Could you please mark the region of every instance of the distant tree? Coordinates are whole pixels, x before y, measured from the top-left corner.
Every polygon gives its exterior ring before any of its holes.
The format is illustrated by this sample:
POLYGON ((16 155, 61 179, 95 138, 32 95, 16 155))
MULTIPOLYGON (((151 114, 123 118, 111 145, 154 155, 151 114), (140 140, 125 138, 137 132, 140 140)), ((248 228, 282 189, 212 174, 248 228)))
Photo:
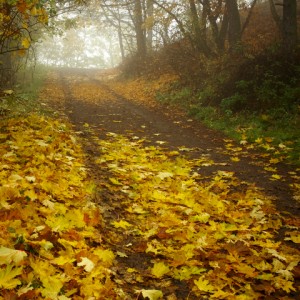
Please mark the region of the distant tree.
POLYGON ((143 27, 144 22, 143 17, 143 13, 141 0, 134 0, 134 25, 136 37, 137 51, 137 56, 142 60, 146 57, 147 49, 146 39, 145 30, 143 27))
POLYGON ((206 35, 206 13, 203 17, 201 22, 200 22, 195 2, 194 0, 189 0, 190 10, 192 22, 193 35, 194 37, 196 48, 206 56, 210 56, 211 55, 211 51, 208 46, 207 44, 206 35), (202 26, 201 25, 202 22, 202 26))
POLYGON ((4 83, 13 84, 15 79, 14 77, 23 62, 25 65, 28 61, 30 51, 31 53, 30 57, 34 59, 35 58, 33 45, 38 41, 45 27, 50 28, 51 26, 51 18, 64 12, 69 12, 78 8, 83 2, 80 0, 57 0, 52 1, 38 0, 1 0, 0 3, 0 84, 4 83))
POLYGON ((234 50, 241 40, 241 24, 239 11, 238 7, 237 0, 226 0, 226 8, 228 16, 228 39, 229 45, 231 50, 234 50))
POLYGON ((295 0, 284 0, 283 3, 283 15, 282 24, 283 42, 283 46, 284 52, 287 56, 294 52, 295 49, 297 44, 297 1, 295 0))
POLYGON ((146 28, 147 32, 147 48, 150 52, 152 50, 153 36, 153 35, 154 15, 153 17, 154 9, 154 4, 153 0, 147 0, 146 3, 146 14, 147 18, 146 21, 148 21, 147 24, 146 28))
POLYGON ((282 43, 282 50, 284 55, 288 57, 295 51, 297 44, 298 37, 297 28, 297 0, 285 0, 281 3, 275 3, 274 0, 269 0, 270 8, 273 18, 277 25, 281 33, 282 43), (277 11, 276 6, 282 7, 282 14, 279 14, 277 11))

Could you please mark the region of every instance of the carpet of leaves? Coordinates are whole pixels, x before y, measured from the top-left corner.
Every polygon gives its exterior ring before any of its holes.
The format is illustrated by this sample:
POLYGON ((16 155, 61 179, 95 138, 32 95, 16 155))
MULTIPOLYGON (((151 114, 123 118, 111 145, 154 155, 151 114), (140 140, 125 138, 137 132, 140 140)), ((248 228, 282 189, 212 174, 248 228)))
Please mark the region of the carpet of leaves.
MULTIPOLYGON (((194 299, 294 299, 299 296, 300 252, 297 248, 300 242, 300 218, 280 213, 264 193, 247 182, 241 182, 232 172, 218 171, 209 180, 201 175, 201 168, 215 163, 205 156, 195 159, 183 158, 181 149, 169 151, 158 146, 148 145, 143 139, 108 133, 105 140, 98 138, 96 132, 86 123, 82 128, 90 136, 100 153, 95 160, 97 167, 102 170, 103 176, 93 183, 87 173, 94 172, 85 166, 86 156, 81 145, 84 141, 66 121, 33 114, 29 116, 0 120, 0 228, 0 299, 51 299, 55 300, 80 299, 178 299, 179 282, 184 282, 194 299), (126 261, 139 256, 145 257, 145 264, 136 258, 136 263, 126 267, 126 261), (93 201, 97 194, 97 204, 93 201)), ((51 96, 61 104, 64 94, 56 85, 51 96)), ((86 102, 94 95, 89 84, 83 82, 87 89, 82 96, 86 102)), ((97 96, 113 97, 99 87, 97 96)), ((78 85, 78 94, 83 91, 78 85)))
POLYGON ((1 183, 0 192, 0 228, 0 299, 92 299, 89 297, 98 297, 114 298, 115 293, 111 285, 109 268, 114 260, 113 252, 101 246, 101 232, 98 228, 101 222, 100 210, 90 201, 91 193, 91 184, 86 179, 86 172, 83 162, 83 153, 77 141, 76 137, 65 124, 60 121, 35 115, 2 121, 0 125, 0 137, 1 141, 0 150, 0 179, 1 183))
MULTIPOLYGON (((194 294, 199 297, 208 297, 212 299, 255 299, 276 293, 277 296, 292 295, 298 288, 293 281, 295 269, 299 262, 299 251, 281 242, 276 240, 277 232, 283 227, 283 218, 276 210, 269 199, 260 191, 246 183, 242 183, 230 172, 220 171, 208 184, 198 173, 192 172, 195 167, 205 166, 205 159, 193 160, 185 160, 177 151, 167 152, 152 146, 144 147, 141 140, 135 141, 111 133, 109 141, 98 141, 103 153, 97 162, 103 168, 107 168, 112 175, 109 179, 108 188, 113 192, 121 191, 125 196, 119 198, 120 204, 127 212, 123 217, 111 223, 119 231, 113 239, 122 239, 127 235, 139 236, 140 243, 132 248, 124 246, 124 256, 131 252, 140 251, 151 256, 151 268, 144 270, 130 268, 127 272, 136 274, 130 283, 144 282, 143 275, 149 278, 164 279, 157 285, 163 289, 171 285, 171 278, 181 281, 187 281, 194 294), (243 191, 238 187, 244 185, 243 191)), ((299 233, 294 219, 284 221, 291 223, 287 239, 299 244, 299 233)))

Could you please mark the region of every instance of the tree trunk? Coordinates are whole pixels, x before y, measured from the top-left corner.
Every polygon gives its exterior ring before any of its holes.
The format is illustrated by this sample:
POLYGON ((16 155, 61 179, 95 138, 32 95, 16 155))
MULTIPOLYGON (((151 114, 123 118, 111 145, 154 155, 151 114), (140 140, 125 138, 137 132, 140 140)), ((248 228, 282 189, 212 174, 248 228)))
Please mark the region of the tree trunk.
POLYGON ((240 43, 241 37, 241 25, 240 16, 238 8, 237 0, 226 0, 227 11, 228 15, 228 37, 229 45, 231 50, 234 50, 239 43, 240 43))
POLYGON ((206 56, 210 56, 211 54, 211 52, 207 45, 207 42, 205 36, 205 31, 206 27, 201 29, 198 15, 196 7, 195 2, 194 0, 189 0, 191 14, 192 20, 192 25, 194 33, 195 38, 195 42, 197 49, 201 52, 206 56))
POLYGON ((282 46, 284 54, 288 56, 293 53, 297 45, 297 1, 295 0, 284 0, 283 3, 283 11, 282 28, 283 44, 282 46))
POLYGON ((275 5, 274 0, 269 0, 270 10, 273 18, 280 32, 282 33, 282 22, 279 15, 278 14, 276 10, 276 9, 275 5))
POLYGON ((228 17, 226 9, 223 13, 223 18, 220 17, 222 9, 223 4, 222 0, 218 0, 217 7, 216 7, 214 12, 212 12, 210 1, 211 0, 199 0, 199 1, 203 6, 203 10, 205 10, 207 14, 207 17, 209 21, 212 33, 213 38, 217 48, 218 53, 223 53, 225 48, 225 42, 228 26, 228 17), (220 30, 219 28, 217 20, 219 19, 223 21, 218 22, 221 23, 220 30))
POLYGON ((227 10, 225 10, 222 21, 221 27, 220 29, 218 38, 217 43, 218 49, 220 52, 224 52, 225 48, 225 44, 226 36, 228 31, 228 27, 229 21, 227 10))
MULTIPOLYGON (((152 50, 153 34, 153 21, 151 21, 150 25, 149 23, 149 28, 147 28, 147 49, 152 50)), ((147 0, 147 17, 151 19, 153 18, 154 4, 153 0, 147 0)))
POLYGON ((206 6, 203 0, 202 8, 201 23, 201 30, 202 36, 205 41, 207 41, 207 22, 209 14, 209 8, 207 4, 206 6))
POLYGON ((118 37, 120 50, 121 54, 122 62, 124 61, 125 57, 124 46, 123 42, 123 38, 121 28, 120 26, 118 29, 118 37))
POLYGON ((246 19, 244 23, 241 31, 241 34, 242 36, 245 30, 249 24, 250 20, 251 17, 255 6, 257 2, 257 0, 253 0, 253 2, 251 4, 249 12, 246 19))
POLYGON ((134 4, 135 4, 134 10, 135 28, 136 36, 137 52, 137 56, 143 61, 146 56, 146 41, 145 34, 143 28, 143 18, 141 0, 135 0, 134 4))

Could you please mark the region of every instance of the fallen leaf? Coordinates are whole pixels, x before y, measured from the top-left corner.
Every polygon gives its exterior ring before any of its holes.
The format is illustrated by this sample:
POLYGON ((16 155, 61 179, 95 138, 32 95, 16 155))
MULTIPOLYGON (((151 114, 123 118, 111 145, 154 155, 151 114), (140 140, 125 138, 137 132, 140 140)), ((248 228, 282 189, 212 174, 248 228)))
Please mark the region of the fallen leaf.
POLYGON ((278 180, 282 179, 282 176, 281 176, 277 174, 272 174, 271 177, 271 179, 276 180, 278 180))
POLYGON ((112 222, 112 225, 116 228, 120 228, 127 229, 127 228, 132 226, 131 224, 126 221, 122 220, 121 219, 118 223, 117 221, 112 222))
POLYGON ((0 269, 0 288, 9 289, 13 289, 17 286, 21 284, 21 283, 20 279, 16 278, 14 278, 22 274, 23 267, 14 267, 11 265, 7 265, 5 269, 0 269))
POLYGON ((118 251, 116 253, 119 257, 123 258, 127 258, 128 257, 126 253, 118 251))
POLYGON ((157 262, 159 263, 155 263, 151 270, 151 274, 158 278, 160 278, 166 274, 169 273, 170 269, 166 264, 162 262, 157 262))
POLYGON ((17 265, 21 263, 27 255, 25 251, 17 250, 12 249, 1 246, 0 249, 0 265, 5 264, 7 265, 13 262, 13 263, 17 264, 17 265))
POLYGON ((78 262, 77 265, 80 266, 84 267, 84 269, 86 272, 90 272, 94 269, 95 265, 91 260, 86 257, 81 257, 81 261, 82 260, 79 264, 78 262))
POLYGON ((157 300, 163 298, 163 294, 162 291, 158 290, 144 290, 144 289, 137 292, 140 294, 142 294, 143 298, 148 298, 150 300, 157 300))
POLYGON ((204 279, 204 276, 201 276, 198 280, 194 280, 194 282, 198 289, 202 292, 207 292, 211 293, 216 290, 215 287, 210 284, 209 280, 204 279))

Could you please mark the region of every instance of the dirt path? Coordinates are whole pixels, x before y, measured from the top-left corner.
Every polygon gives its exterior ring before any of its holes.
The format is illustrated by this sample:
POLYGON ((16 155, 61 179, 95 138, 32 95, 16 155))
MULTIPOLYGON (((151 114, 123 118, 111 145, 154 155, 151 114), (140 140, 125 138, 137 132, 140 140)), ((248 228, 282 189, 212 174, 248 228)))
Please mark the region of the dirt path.
POLYGON ((213 160, 216 164, 209 165, 198 171, 209 177, 218 170, 234 172, 237 177, 262 189, 269 195, 274 197, 275 203, 279 210, 288 212, 294 215, 300 215, 300 202, 295 201, 290 186, 298 182, 300 172, 291 166, 277 163, 277 172, 283 179, 279 181, 270 181, 270 173, 263 169, 268 163, 268 159, 264 159, 260 153, 250 152, 244 149, 239 153, 239 161, 232 162, 231 157, 235 153, 226 147, 226 137, 220 133, 207 128, 198 122, 173 111, 169 111, 167 107, 162 106, 155 109, 151 109, 133 102, 117 94, 99 80, 95 79, 95 75, 90 71, 66 71, 61 71, 61 76, 67 101, 65 109, 70 119, 76 126, 78 130, 82 129, 83 124, 88 123, 99 133, 99 137, 104 138, 107 132, 111 132, 144 138, 148 143, 170 149, 187 148, 182 151, 186 156, 195 158, 205 155, 213 160), (76 93, 72 87, 81 82, 103 88, 114 95, 114 99, 98 99, 96 94, 94 103, 86 102, 76 93))
MULTIPOLYGON (((74 125, 76 130, 81 134, 84 141, 83 146, 86 155, 86 163, 91 179, 97 184, 97 192, 94 200, 100 204, 104 224, 103 243, 115 252, 120 254, 117 258, 118 263, 113 270, 114 281, 120 283, 125 294, 124 299, 144 299, 134 294, 134 290, 147 289, 154 289, 162 290, 168 295, 167 299, 200 299, 192 292, 189 280, 177 280, 171 277, 167 281, 155 279, 146 272, 142 281, 127 270, 136 270, 141 274, 150 269, 155 259, 164 257, 145 250, 149 248, 149 241, 158 239, 163 243, 173 236, 166 231, 164 226, 152 237, 147 241, 134 233, 123 232, 111 224, 116 220, 128 220, 128 201, 120 191, 118 187, 112 190, 106 182, 110 177, 109 170, 100 168, 97 160, 102 154, 99 149, 98 139, 104 140, 110 132, 126 136, 133 140, 139 140, 144 139, 144 145, 153 145, 160 148, 179 152, 189 159, 202 159, 206 162, 194 170, 201 174, 202 182, 208 182, 220 172, 232 173, 241 180, 238 186, 233 186, 233 192, 246 193, 249 186, 257 187, 268 195, 272 197, 277 208, 284 216, 300 216, 300 205, 294 198, 294 192, 291 188, 292 184, 298 183, 299 171, 290 166, 276 164, 277 174, 281 176, 282 180, 272 181, 270 173, 263 168, 268 164, 269 159, 264 159, 260 153, 250 152, 228 140, 222 134, 206 128, 200 123, 187 118, 180 112, 175 112, 163 106, 157 106, 151 108, 122 97, 113 91, 91 71, 60 70, 59 74, 51 84, 63 90, 60 103, 56 103, 56 108, 64 113, 74 125), (122 256, 125 251, 127 256, 122 256)), ((285 229, 280 229, 276 238, 283 241, 285 229)), ((270 297, 267 299, 277 299, 278 293, 274 298, 270 297)), ((136 222, 134 217, 130 222, 136 222)), ((297 247, 293 243, 290 247, 297 247)), ((300 296, 296 292, 293 296, 300 296)), ((181 237, 175 236, 180 241, 181 237)))

